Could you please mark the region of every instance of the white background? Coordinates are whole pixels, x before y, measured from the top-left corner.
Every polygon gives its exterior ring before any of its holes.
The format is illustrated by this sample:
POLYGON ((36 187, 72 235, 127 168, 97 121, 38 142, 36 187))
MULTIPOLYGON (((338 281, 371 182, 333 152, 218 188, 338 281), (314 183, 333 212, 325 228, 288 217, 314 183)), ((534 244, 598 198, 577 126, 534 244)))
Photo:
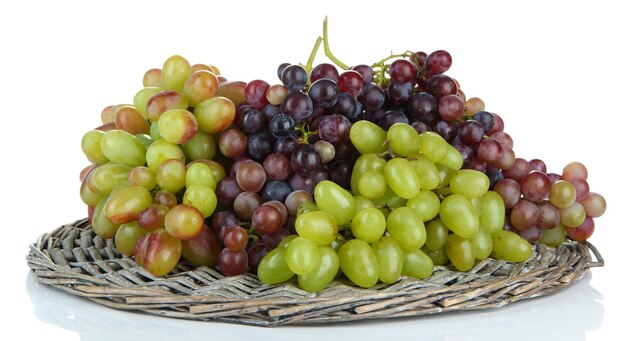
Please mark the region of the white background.
POLYGON ((220 2, 156 1, 135 3, 128 1, 87 2, 58 0, 1 2, 0 10, 0 180, 2 245, 1 306, 3 336, 18 332, 22 339, 72 340, 119 339, 275 339, 352 337, 378 339, 418 337, 432 340, 501 339, 603 340, 616 338, 611 333, 624 328, 621 316, 624 303, 620 273, 623 260, 624 161, 625 93, 624 13, 613 1, 521 2, 382 1, 344 4, 339 1, 224 1, 220 2), (129 102, 140 88, 144 71, 161 65, 170 55, 181 54, 193 63, 216 64, 228 79, 248 81, 261 78, 276 84, 275 68, 282 62, 305 62, 327 14, 334 53, 347 64, 372 63, 388 55, 390 51, 447 49, 453 56, 453 65, 448 74, 458 79, 468 97, 479 96, 487 103, 487 109, 500 114, 514 139, 517 156, 544 159, 550 171, 559 172, 566 163, 577 160, 587 164, 591 189, 604 194, 609 206, 607 214, 596 221, 596 232, 591 239, 607 260, 606 268, 597 268, 573 286, 557 294, 488 312, 453 314, 433 317, 310 327, 255 328, 217 323, 202 323, 161 318, 112 310, 39 284, 30 277, 25 259, 29 246, 40 234, 87 215, 78 195, 78 172, 87 164, 80 150, 81 134, 99 124, 100 109, 110 104, 129 102))

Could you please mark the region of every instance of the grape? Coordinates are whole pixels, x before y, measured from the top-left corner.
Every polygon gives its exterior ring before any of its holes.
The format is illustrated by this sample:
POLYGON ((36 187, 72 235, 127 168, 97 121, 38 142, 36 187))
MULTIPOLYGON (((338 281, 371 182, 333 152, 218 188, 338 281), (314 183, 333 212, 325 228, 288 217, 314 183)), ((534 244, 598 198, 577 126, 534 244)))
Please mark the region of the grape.
POLYGON ((198 129, 198 124, 192 113, 184 109, 170 109, 162 114, 158 121, 158 125, 159 133, 166 141, 177 144, 183 144, 188 142, 191 140, 198 129))
POLYGON ((193 137, 187 142, 181 145, 181 147, 186 157, 191 160, 210 160, 215 156, 217 149, 216 141, 213 135, 208 134, 201 131, 196 131, 193 137))
POLYGON ((456 95, 457 91, 457 87, 453 79, 447 76, 443 75, 435 75, 429 79, 427 84, 428 92, 438 100, 439 100, 448 95, 456 95))
POLYGON ((100 140, 100 146, 102 154, 110 161, 113 163, 122 164, 132 167, 145 165, 146 160, 146 147, 134 136, 122 130, 112 130, 104 133, 100 140))
POLYGON ((535 225, 530 228, 526 230, 520 230, 516 231, 516 233, 530 243, 536 243, 539 239, 542 233, 542 228, 536 225, 535 225))
POLYGON ((144 187, 149 190, 152 190, 156 185, 156 177, 154 173, 148 168, 143 166, 131 168, 128 174, 128 181, 131 185, 144 187))
POLYGON ((280 80, 282 75, 282 74, 286 67, 290 66, 292 64, 290 63, 283 63, 279 65, 277 69, 277 75, 280 80))
POLYGON ((91 130, 84 134, 81 143, 81 147, 84 153, 89 160, 97 164, 106 164, 110 160, 103 154, 100 143, 103 136, 104 136, 104 132, 97 130, 91 130))
POLYGON ((364 83, 368 84, 372 82, 373 76, 373 71, 372 67, 368 65, 361 64, 353 67, 351 67, 351 69, 357 72, 363 77, 364 83))
POLYGON ((105 239, 113 238, 117 232, 120 224, 113 223, 106 218, 105 211, 105 206, 108 200, 109 195, 104 195, 97 204, 94 209, 92 220, 92 227, 95 233, 99 236, 105 239))
POLYGON ((426 157, 420 157, 414 160, 411 160, 411 164, 413 165, 416 172, 420 181, 420 188, 423 190, 431 190, 436 188, 439 184, 439 172, 436 165, 426 157))
POLYGON ((469 169, 463 169, 454 173, 450 179, 449 185, 452 193, 460 194, 468 198, 473 198, 480 197, 488 191, 489 187, 489 178, 483 173, 469 169))
POLYGON ((208 217, 215 211, 217 204, 217 199, 216 195, 214 191, 211 187, 204 185, 198 184, 194 184, 187 187, 183 196, 183 203, 190 205, 198 209, 201 213, 204 218, 208 217))
POLYGON ((334 217, 339 225, 347 225, 355 215, 355 202, 352 194, 338 185, 328 180, 325 180, 320 182, 315 186, 314 195, 316 202, 320 209, 329 213, 334 217))
MULTIPOLYGON (((269 252, 273 249, 270 245, 260 242, 258 242, 251 246, 247 251, 248 255, 248 266, 250 270, 254 273, 258 273, 258 268, 261 262, 269 252)), ((284 260, 284 255, 283 258, 284 260)))
POLYGON ((165 161, 160 165, 156 174, 156 181, 159 188, 166 190, 173 193, 177 193, 185 187, 186 175, 186 168, 185 163, 177 159, 171 159, 165 161))
POLYGON ((249 108, 244 111, 243 118, 241 124, 241 130, 248 134, 253 134, 258 131, 262 129, 265 125, 265 116, 261 111, 254 108, 249 108))
POLYGON ((532 247, 526 240, 514 233, 506 230, 502 230, 492 233, 493 247, 493 252, 492 254, 494 258, 513 262, 522 262, 530 258, 533 253, 532 247))
POLYGON ((280 228, 283 224, 283 220, 280 211, 276 207, 269 205, 261 205, 254 210, 252 214, 251 220, 253 228, 260 234, 266 234, 270 235, 276 233, 280 228))
POLYGON ((223 241, 225 232, 228 227, 233 226, 238 226, 239 222, 236 215, 234 213, 227 211, 221 211, 213 215, 211 221, 211 230, 215 233, 219 240, 223 241))
POLYGON ((476 112, 475 113, 472 118, 480 123, 482 128, 485 130, 483 131, 488 131, 493 128, 495 121, 494 115, 486 111, 481 110, 476 112))
POLYGON ((464 103, 462 99, 458 96, 453 94, 443 96, 439 100, 438 107, 438 111, 442 119, 449 121, 454 121, 460 118, 463 113, 464 107, 464 103))
POLYGON ((165 190, 159 190, 154 196, 154 203, 163 205, 169 208, 171 208, 177 205, 177 200, 176 196, 172 193, 165 190))
POLYGON ((165 228, 170 235, 182 240, 187 240, 195 238, 199 235, 204 224, 203 214, 193 206, 186 204, 180 204, 170 209, 165 218, 165 228))
POLYGON ((152 204, 152 197, 150 193, 145 187, 137 186, 132 186, 114 190, 108 198, 104 207, 104 212, 107 219, 114 224, 119 224, 128 223, 136 220, 141 212, 146 208, 152 204))
POLYGON ((420 144, 419 149, 420 153, 426 156, 432 161, 436 163, 442 160, 446 155, 448 151, 448 143, 440 136, 435 133, 431 132, 425 132, 420 135, 420 144))
POLYGON ((543 230, 541 235, 539 239, 539 242, 548 246, 555 247, 565 242, 566 238, 566 233, 564 227, 561 225, 556 225, 554 228, 548 229, 543 230))
POLYGON ((291 172, 291 167, 289 159, 283 154, 277 153, 272 153, 266 157, 263 163, 263 168, 268 179, 273 180, 283 180, 287 179, 291 172))
POLYGON ((471 239, 474 249, 475 256, 477 260, 482 260, 487 258, 491 253, 493 249, 493 246, 490 229, 482 227, 479 230, 471 239))
POLYGON ((160 87, 161 83, 161 69, 155 68, 146 71, 143 77, 143 83, 144 87, 160 87))
POLYGON ((244 250, 248 242, 248 234, 245 229, 238 226, 232 226, 227 228, 224 234, 224 246, 229 250, 235 252, 244 250))
POLYGON ((339 78, 338 72, 335 66, 331 64, 325 63, 321 63, 314 67, 311 71, 310 80, 312 83, 320 79, 325 78, 337 82, 339 78))
POLYGON ((558 208, 565 208, 571 206, 576 200, 576 189, 571 183, 564 180, 559 180, 550 185, 549 196, 549 200, 551 204, 558 208))
POLYGON ((419 149, 420 138, 418 133, 409 124, 404 123, 392 125, 388 130, 387 135, 389 142, 389 147, 394 154, 404 157, 417 153, 419 149))
POLYGON ((296 274, 301 275, 305 275, 312 272, 316 268, 319 266, 320 258, 319 246, 313 241, 304 237, 297 237, 289 242, 285 255, 286 262, 290 270, 296 274))
POLYGON ((299 144, 295 149, 291 157, 291 165, 294 172, 304 177, 311 176, 315 172, 321 167, 321 158, 319 154, 314 147, 308 144, 299 144))
POLYGON ((117 129, 123 130, 133 135, 140 134, 149 134, 150 127, 147 121, 139 110, 131 106, 123 106, 117 110, 115 118, 115 125, 117 129))
POLYGON ((524 197, 525 198, 534 202, 540 202, 544 200, 551 192, 551 188, 548 177, 542 171, 533 170, 526 176, 524 178, 521 183, 521 192, 524 197))
POLYGON ((382 153, 385 149, 386 134, 384 130, 375 124, 367 121, 361 120, 363 121, 358 121, 353 124, 350 129, 349 134, 350 139, 354 146, 360 154, 375 153, 382 153))
POLYGON ((528 161, 531 168, 531 170, 537 170, 542 172, 545 173, 547 172, 547 167, 545 163, 541 160, 537 159, 532 159, 528 161))
POLYGON ((256 162, 252 161, 243 164, 237 169, 236 174, 236 180, 239 186, 242 190, 252 192, 259 192, 265 183, 267 177, 264 169, 262 165, 256 162))
POLYGON ((187 109, 188 105, 188 102, 186 98, 181 92, 172 90, 160 92, 154 95, 147 101, 146 106, 146 115, 149 120, 153 122, 157 121, 163 113, 171 109, 187 109))
POLYGON ((309 194, 313 194, 314 189, 316 184, 312 178, 304 177, 298 174, 294 174, 288 181, 289 187, 293 190, 302 190, 309 194))
POLYGON ((313 113, 313 103, 310 97, 306 93, 300 92, 291 92, 286 95, 280 107, 282 113, 289 116, 293 118, 296 123, 299 123, 305 121, 310 118, 313 113))
POLYGON ((505 177, 512 179, 521 184, 522 181, 525 176, 528 175, 531 170, 530 165, 526 159, 520 158, 516 158, 514 164, 507 170, 503 171, 505 177))
POLYGON ((476 151, 476 155, 481 159, 487 163, 491 163, 492 164, 498 162, 502 156, 503 152, 503 149, 501 145, 497 140, 490 138, 486 138, 478 144, 478 147, 476 151))
POLYGON ((568 181, 576 179, 587 180, 588 172, 586 168, 582 163, 578 162, 571 162, 564 167, 562 172, 563 176, 563 179, 568 181))
POLYGON ((449 229, 462 238, 470 238, 479 230, 479 213, 472 205, 469 199, 459 194, 451 194, 442 201, 439 214, 442 221, 446 226, 449 229))
POLYGON ((199 70, 192 73, 186 80, 183 86, 182 92, 189 101, 189 106, 194 107, 204 100, 216 96, 218 88, 219 82, 215 74, 209 71, 203 70, 199 70))
POLYGON ((356 98, 362 93, 364 89, 365 83, 363 76, 358 72, 353 70, 347 70, 339 75, 337 81, 338 86, 339 90, 343 93, 347 93, 354 98, 356 98))
POLYGON ((565 227, 576 227, 582 224, 585 218, 586 214, 584 207, 578 202, 574 202, 570 207, 560 209, 560 215, 561 221, 565 227))
POLYGON ((115 235, 115 239, 114 241, 116 250, 123 254, 127 256, 132 256, 134 253, 136 244, 140 237, 144 235, 147 231, 143 229, 135 222, 130 222, 132 223, 123 224, 119 227, 115 235))
POLYGON ((221 271, 228 276, 236 276, 245 272, 248 266, 248 256, 245 250, 239 251, 234 252, 227 249, 223 249, 218 256, 218 260, 217 264, 221 271))
POLYGON ((379 109, 384 105, 385 99, 384 91, 376 85, 374 85, 369 88, 363 91, 361 95, 357 97, 358 99, 366 110, 375 110, 379 109))
POLYGON ((335 147, 330 142, 323 140, 319 140, 321 141, 316 141, 313 146, 317 151, 320 155, 321 161, 324 164, 328 163, 334 158, 335 154, 335 147))
POLYGON ((539 228, 546 229, 551 229, 558 225, 560 221, 560 213, 558 209, 549 202, 544 202, 537 205, 540 211, 539 219, 536 224, 539 228))
POLYGON ((237 183, 235 178, 231 177, 226 177, 217 183, 215 192, 217 199, 220 204, 228 206, 232 206, 236 197, 243 191, 237 183))
POLYGON ((245 98, 247 103, 258 109, 262 108, 269 103, 267 99, 266 94, 270 86, 268 83, 262 80, 254 80, 247 83, 245 87, 244 92, 245 98))
POLYGON ((254 159, 259 162, 261 162, 270 154, 271 154, 274 148, 272 135, 267 131, 263 130, 253 134, 248 137, 248 142, 247 151, 250 157, 254 159))
POLYGON ((439 199, 435 193, 427 190, 421 190, 419 194, 415 197, 408 200, 405 206, 413 210, 422 221, 428 221, 432 219, 439 213, 440 207, 440 203, 439 199))
POLYGON ((157 229, 157 230, 147 233, 140 237, 136 244, 134 253, 135 259, 138 265, 143 267, 152 274, 156 276, 164 276, 174 269, 178 262, 182 253, 182 246, 180 240, 172 236, 164 229, 157 229))
POLYGON ((290 193, 287 197, 285 201, 285 205, 288 211, 289 216, 296 216, 299 206, 304 202, 313 202, 312 196, 305 191, 297 190, 290 193))
POLYGON ((231 100, 225 97, 218 96, 216 97, 209 98, 199 103, 195 108, 193 112, 198 124, 199 129, 207 133, 217 133, 226 130, 234 122, 236 110, 235 105, 231 100))
POLYGON ((156 174, 159 169, 161 164, 167 160, 174 159, 184 161, 185 157, 184 153, 180 146, 166 141, 162 139, 156 141, 150 145, 145 153, 147 164, 151 171, 156 174))
POLYGON ((554 173, 548 173, 546 174, 548 177, 551 185, 557 181, 559 180, 563 180, 562 176, 558 174, 554 173))
POLYGON ((400 123, 408 124, 409 122, 407 117, 402 113, 398 111, 394 110, 386 111, 378 121, 378 125, 385 130, 387 130, 395 124, 400 123))
POLYGON ((386 163, 383 171, 386 182, 389 187, 402 198, 409 199, 418 195, 420 191, 420 180, 412 164, 405 159, 399 158, 394 158, 386 163))
POLYGON ((441 248, 437 250, 430 250, 425 245, 422 249, 422 250, 432 261, 434 265, 447 265, 450 261, 445 250, 445 248, 441 248))
POLYGON ((185 179, 185 186, 188 187, 192 185, 204 185, 209 187, 214 190, 216 187, 216 182, 210 167, 203 163, 195 163, 189 165, 186 172, 185 179))
POLYGON ((593 233, 595 228, 595 224, 592 217, 586 216, 583 222, 579 225, 575 227, 566 227, 565 229, 567 236, 573 240, 580 241, 584 241, 588 239, 593 233))
POLYGON ((333 114, 325 117, 321 120, 318 126, 318 133, 321 139, 333 143, 344 141, 348 139, 350 135, 350 130, 351 124, 349 120, 344 115, 333 114))
POLYGON ((469 271, 473 267, 476 258, 475 253, 474 246, 471 239, 467 239, 453 233, 448 236, 445 246, 445 250, 450 260, 456 269, 460 271, 469 271))
POLYGON ((273 151, 277 153, 283 154, 289 158, 297 146, 298 144, 296 138, 292 136, 286 137, 280 137, 275 140, 274 148, 273 151))
POLYGON ((437 50, 427 55, 425 62, 425 67, 429 70, 437 74, 440 74, 445 72, 450 68, 452 61, 451 55, 447 51, 443 50, 437 50))
POLYGON ((301 91, 306 87, 308 77, 307 72, 302 66, 293 64, 285 67, 280 76, 280 78, 286 88, 293 92, 301 91))
POLYGON ((379 268, 379 278, 384 283, 391 284, 398 280, 401 274, 403 269, 404 253, 402 249, 394 239, 388 236, 383 236, 370 245, 375 254, 379 268))
POLYGON ((585 211, 587 215, 593 218, 599 217, 605 212, 606 208, 606 202, 603 196, 594 192, 590 192, 587 197, 580 201, 581 205, 583 206, 585 211))
POLYGON ((336 276, 339 270, 339 259, 336 252, 331 248, 327 246, 324 246, 320 248, 320 262, 318 267, 311 272, 305 275, 298 275, 298 283, 301 288, 307 291, 312 292, 322 291, 336 276))
POLYGON ((452 145, 448 144, 446 147, 447 151, 445 155, 438 163, 442 165, 446 166, 454 170, 460 170, 463 165, 463 157, 459 151, 452 145))
POLYGON ((233 208, 235 213, 240 219, 245 220, 250 220, 255 209, 261 205, 261 199, 257 193, 251 192, 241 192, 235 199, 233 204, 233 208))
POLYGON ((439 120, 441 121, 437 121, 432 130, 439 135, 445 139, 449 143, 453 141, 457 137, 458 133, 457 122, 453 121, 449 122, 444 120, 439 120))
POLYGON ((167 90, 173 90, 182 91, 186 80, 192 74, 191 66, 187 60, 178 55, 174 55, 166 60, 161 70, 161 75, 160 88, 167 90))
POLYGON ((385 216, 377 208, 372 207, 359 210, 351 221, 351 230, 355 237, 368 243, 373 243, 383 236, 386 226, 385 216))
POLYGON ((413 94, 413 85, 410 83, 391 83, 386 90, 388 97, 389 102, 398 106, 403 106, 409 101, 413 94))
POLYGON ((369 288, 375 285, 379 278, 379 267, 376 255, 370 246, 364 241, 358 239, 354 239, 348 241, 342 245, 338 253, 340 268, 343 273, 355 284, 364 288, 369 288))
POLYGON ((511 224, 517 229, 521 230, 525 230, 530 228, 538 222, 540 215, 540 211, 536 204, 526 199, 521 199, 516 205, 512 207, 510 215, 511 224))
POLYGON ((204 226, 198 236, 192 239, 183 241, 181 242, 182 246, 182 256, 191 263, 197 266, 214 266, 217 262, 218 255, 221 251, 221 246, 214 232, 205 226, 204 226))
POLYGON ((479 144, 477 143, 481 142, 484 134, 484 130, 482 126, 479 121, 473 120, 467 120, 462 123, 458 131, 458 135, 462 143, 469 146, 479 144))
POLYGON ((284 181, 267 181, 261 192, 261 196, 264 201, 269 201, 274 200, 284 202, 288 194, 292 192, 292 189, 288 183, 284 181))
POLYGON ((511 148, 511 147, 501 145, 502 147, 502 153, 500 157, 501 158, 492 163, 494 165, 504 171, 510 168, 514 165, 515 161, 515 154, 511 148))
POLYGON ((428 93, 422 92, 423 93, 418 93, 411 97, 407 104, 407 113, 410 120, 417 120, 429 123, 433 122, 438 116, 437 113, 438 106, 437 99, 428 93))
POLYGON ((287 264, 286 259, 286 255, 287 247, 279 247, 270 251, 261 261, 258 266, 257 275, 260 281, 265 284, 278 284, 286 281, 293 277, 294 273, 287 264))
POLYGON ((570 182, 573 186, 575 188, 576 196, 575 200, 580 201, 584 199, 588 196, 589 192, 589 185, 586 180, 578 179, 574 179, 570 180, 570 182))
POLYGON ((140 227, 148 231, 153 231, 160 228, 164 228, 165 218, 170 209, 167 206, 159 204, 152 204, 140 212, 139 216, 137 218, 137 222, 140 227))
POLYGON ((502 132, 497 132, 493 134, 490 137, 498 141, 503 146, 508 146, 513 149, 514 143, 511 137, 508 133, 502 132))
POLYGON ((329 213, 322 211, 312 211, 299 215, 295 222, 295 227, 298 234, 299 235, 313 241, 321 246, 327 245, 337 238, 338 230, 338 226, 334 217, 329 213))
POLYGON ((418 249, 422 247, 426 240, 426 232, 424 224, 414 212, 409 207, 400 207, 393 210, 387 217, 387 229, 389 233, 403 249, 410 250, 418 249))
POLYGON ((359 178, 357 184, 358 192, 364 197, 372 200, 381 198, 385 193, 387 186, 385 179, 382 173, 375 171, 365 171, 359 178))
POLYGON ((319 108, 329 108, 335 105, 337 101, 340 90, 336 82, 330 79, 323 78, 317 80, 312 83, 308 91, 308 94, 313 103, 314 107, 319 108))
POLYGON ((295 126, 295 122, 292 117, 284 114, 278 114, 272 118, 269 124, 269 129, 272 135, 277 138, 286 137, 293 134, 295 126))
POLYGON ((480 209, 480 214, 479 221, 481 226, 492 232, 503 229, 506 213, 503 199, 495 191, 489 191, 482 196, 482 205, 480 209))
POLYGON ((400 83, 415 82, 417 77, 417 66, 413 62, 406 60, 402 59, 398 59, 391 63, 388 71, 392 82, 396 83, 400 83))
POLYGON ((512 208, 520 200, 521 192, 520 185, 516 181, 511 179, 506 178, 501 180, 495 185, 494 190, 496 192, 501 196, 507 209, 512 208))
POLYGON ((425 244, 428 248, 432 250, 436 250, 441 248, 445 246, 449 232, 448 228, 443 223, 440 219, 433 219, 427 223, 425 227, 426 231, 426 239, 425 244))

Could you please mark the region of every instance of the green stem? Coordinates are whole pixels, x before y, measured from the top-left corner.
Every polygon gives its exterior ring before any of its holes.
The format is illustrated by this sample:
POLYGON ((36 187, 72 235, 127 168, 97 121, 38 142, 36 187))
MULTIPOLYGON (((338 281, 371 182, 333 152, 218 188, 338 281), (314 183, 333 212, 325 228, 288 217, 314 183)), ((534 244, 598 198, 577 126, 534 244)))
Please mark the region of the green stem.
POLYGON ((324 47, 325 55, 330 59, 338 66, 342 69, 345 70, 349 69, 349 66, 337 59, 334 55, 330 50, 328 39, 327 27, 328 23, 328 18, 326 17, 324 18, 323 27, 323 35, 324 47))
MULTIPOLYGON (((323 37, 318 37, 314 46, 312 50, 306 65, 305 66, 305 70, 307 71, 307 75, 310 75, 313 67, 313 63, 323 39, 321 38, 323 37)), ((310 85, 310 76, 307 80, 307 85, 310 85)))

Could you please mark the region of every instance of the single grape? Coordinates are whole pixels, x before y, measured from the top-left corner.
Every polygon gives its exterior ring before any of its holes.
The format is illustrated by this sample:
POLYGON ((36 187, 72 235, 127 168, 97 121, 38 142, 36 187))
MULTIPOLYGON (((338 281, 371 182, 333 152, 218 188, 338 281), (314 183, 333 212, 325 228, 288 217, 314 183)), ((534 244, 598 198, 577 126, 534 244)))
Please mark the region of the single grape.
POLYGON ((244 90, 245 99, 247 103, 258 109, 262 108, 269 103, 267 99, 266 94, 270 86, 268 83, 262 80, 254 80, 247 83, 244 90))
POLYGON ((552 184, 549 188, 549 200, 551 204, 558 208, 564 208, 568 207, 573 204, 576 200, 576 190, 574 186, 569 182, 564 180, 558 180, 552 184))
POLYGON ((249 134, 253 134, 260 130, 264 128, 265 124, 265 116, 260 110, 253 108, 249 108, 244 111, 242 120, 241 124, 241 128, 245 133, 249 134))
POLYGON ((586 168, 582 163, 578 162, 571 162, 564 167, 562 172, 563 176, 563 179, 568 181, 576 179, 587 180, 588 172, 586 168))
POLYGON ((391 83, 386 90, 388 96, 388 100, 393 104, 399 106, 403 106, 409 101, 413 94, 413 84, 409 82, 405 83, 391 83))
POLYGON ((541 171, 533 170, 528 175, 524 177, 521 183, 521 192, 525 199, 535 202, 541 202, 551 194, 551 187, 547 175, 541 171))
POLYGON ((278 200, 276 201, 284 202, 289 193, 291 193, 292 189, 288 183, 284 181, 276 181, 272 180, 266 182, 265 186, 262 188, 261 193, 262 200, 265 201, 278 200))
POLYGON ((325 78, 320 79, 312 83, 308 91, 308 94, 313 103, 314 107, 319 108, 329 108, 335 105, 337 101, 340 91, 339 87, 335 81, 325 78))
POLYGON ((407 109, 407 115, 410 120, 417 120, 422 121, 427 123, 431 123, 435 121, 439 116, 437 111, 438 107, 437 99, 432 95, 425 92, 421 92, 413 95, 406 105, 407 109))
POLYGON ((484 133, 484 129, 482 125, 477 121, 472 119, 463 122, 460 127, 458 131, 458 135, 461 141, 465 145, 470 146, 475 145, 482 141, 484 133))
POLYGON ((518 230, 525 230, 530 228, 538 222, 540 215, 540 211, 536 204, 526 199, 521 199, 516 205, 512 207, 510 215, 511 224, 518 230))
POLYGON ((311 176, 315 172, 321 167, 321 158, 316 149, 312 146, 308 144, 299 144, 292 153, 291 158, 291 165, 294 172, 304 177, 311 176))
POLYGON ((261 199, 259 195, 253 192, 241 192, 235 199, 233 205, 233 210, 237 217, 243 220, 250 220, 255 209, 261 205, 261 199))
POLYGON ((340 267, 343 273, 355 284, 361 287, 366 288, 374 286, 377 282, 379 278, 379 267, 375 252, 372 249, 366 242, 358 239, 354 239, 346 242, 340 249, 338 254, 340 267))
POLYGON ((307 72, 302 66, 294 64, 285 67, 280 75, 280 78, 286 88, 293 92, 301 91, 306 87, 308 77, 307 72))
POLYGON ((451 94, 443 96, 439 100, 438 107, 438 111, 441 118, 447 121, 454 121, 460 118, 463 113, 464 107, 464 103, 460 97, 455 94, 451 94))
POLYGON ((560 221, 560 213, 558 208, 557 208, 549 202, 544 202, 537 205, 540 211, 539 219, 536 224, 539 228, 544 229, 551 229, 558 225, 560 221))
POLYGON ((320 79, 325 78, 337 82, 339 78, 339 74, 335 66, 331 64, 325 63, 321 63, 314 67, 311 71, 310 80, 312 83, 320 79))
POLYGON ((267 156, 273 152, 274 146, 273 147, 274 140, 271 134, 268 131, 262 130, 253 134, 248 137, 248 144, 247 149, 248 155, 258 162, 262 162, 267 156))
POLYGON ((342 93, 346 93, 355 98, 356 98, 363 92, 365 83, 363 76, 359 72, 352 70, 347 70, 339 75, 337 82, 339 89, 342 93))
POLYGON ((381 128, 385 130, 389 130, 391 126, 395 124, 400 123, 408 124, 409 122, 408 118, 402 113, 398 111, 394 110, 390 110, 385 112, 381 118, 379 119, 378 124, 381 128))
POLYGON ((231 251, 225 248, 219 254, 217 263, 219 268, 222 272, 228 276, 235 276, 241 274, 245 272, 248 266, 248 256, 245 250, 239 251, 231 251))
POLYGON ((217 262, 218 256, 222 249, 221 245, 216 234, 205 225, 198 236, 192 239, 183 241, 181 242, 182 246, 182 256, 191 263, 197 266, 214 266, 217 262))
POLYGON ((178 263, 182 253, 182 248, 181 241, 171 235, 164 229, 157 229, 157 230, 147 233, 140 237, 136 244, 134 254, 137 264, 143 267, 152 274, 156 276, 164 276, 174 269, 178 263))
POLYGON ((402 59, 398 59, 391 63, 388 71, 392 82, 396 83, 400 83, 415 82, 417 77, 417 67, 412 61, 402 59))
POLYGON ((294 119, 290 116, 283 114, 278 114, 272 118, 269 124, 269 129, 272 135, 277 138, 286 137, 292 135, 294 132, 295 127, 295 123, 294 119))
POLYGON ((581 205, 583 206, 585 211, 587 215, 593 218, 599 217, 605 212, 607 204, 603 196, 594 192, 590 192, 586 198, 580 201, 581 205))
POLYGON ((429 70, 437 74, 445 73, 450 67, 452 62, 452 57, 447 51, 443 50, 437 50, 427 55, 425 62, 425 67, 429 70))
MULTIPOLYGON (((457 88, 456 84, 453 79, 445 75, 435 75, 429 79, 427 84, 428 92, 438 100, 439 100, 448 95, 457 95, 457 88)), ((464 106, 464 101, 461 105, 464 106)))
POLYGON ((261 242, 253 244, 247 251, 248 255, 248 267, 253 273, 257 273, 258 268, 260 264, 266 255, 273 249, 270 245, 261 242))
POLYGON ((365 110, 375 110, 381 108, 385 102, 385 97, 384 92, 381 88, 375 85, 365 90, 364 90, 360 96, 358 96, 358 100, 362 103, 365 110))

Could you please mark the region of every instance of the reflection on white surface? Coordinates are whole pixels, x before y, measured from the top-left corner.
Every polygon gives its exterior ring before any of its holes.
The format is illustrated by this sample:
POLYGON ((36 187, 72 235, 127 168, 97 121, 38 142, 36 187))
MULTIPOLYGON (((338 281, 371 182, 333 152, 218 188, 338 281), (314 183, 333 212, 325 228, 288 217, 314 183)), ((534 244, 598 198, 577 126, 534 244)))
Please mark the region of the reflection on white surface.
POLYGON ((34 314, 39 320, 77 333, 81 340, 169 340, 183 338, 187 341, 220 339, 229 340, 290 340, 311 339, 329 340, 349 338, 386 340, 393 338, 399 340, 414 338, 433 340, 514 340, 523 339, 584 340, 587 332, 598 328, 602 323, 604 312, 601 293, 589 285, 592 273, 587 273, 580 281, 554 295, 515 303, 501 308, 486 311, 451 313, 422 317, 307 326, 286 326, 271 328, 254 327, 215 322, 203 322, 175 319, 117 310, 99 305, 86 299, 65 293, 48 285, 41 284, 29 273, 26 280, 26 288, 34 307, 34 314))

